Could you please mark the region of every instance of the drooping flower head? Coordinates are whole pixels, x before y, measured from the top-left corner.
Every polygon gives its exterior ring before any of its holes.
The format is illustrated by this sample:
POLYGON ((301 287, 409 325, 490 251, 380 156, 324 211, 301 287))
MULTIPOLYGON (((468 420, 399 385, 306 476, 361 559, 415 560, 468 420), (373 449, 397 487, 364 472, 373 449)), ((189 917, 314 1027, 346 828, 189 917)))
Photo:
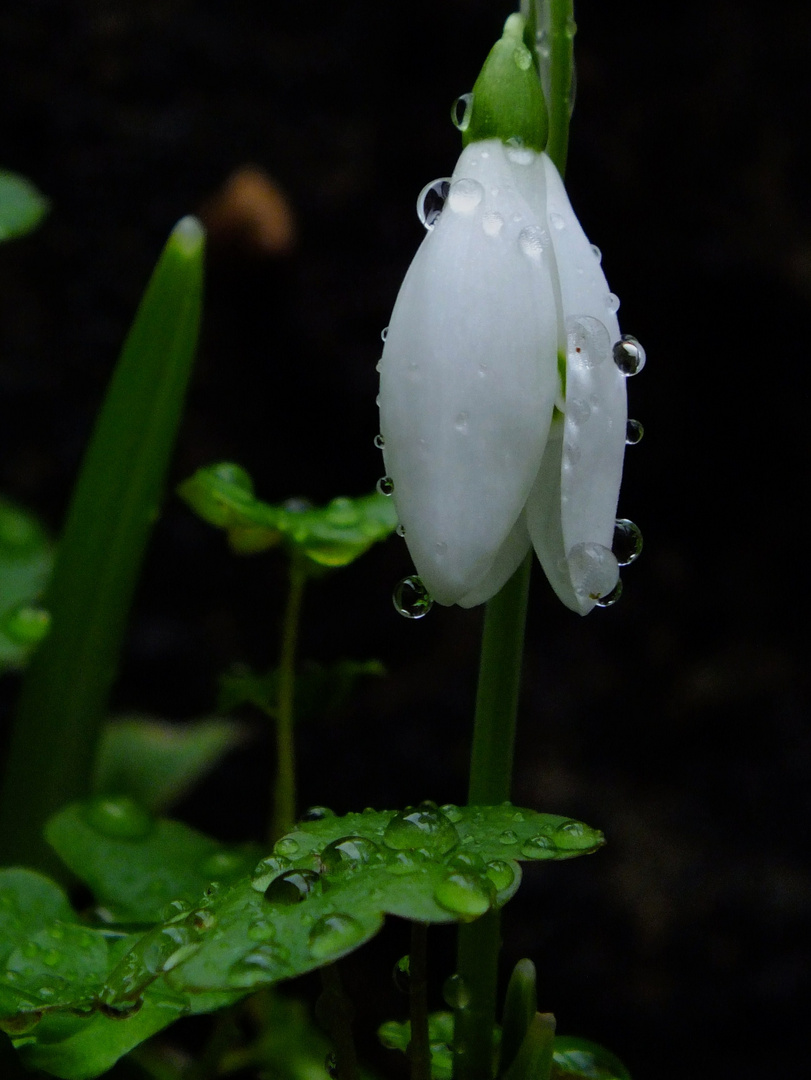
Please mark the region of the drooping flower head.
MULTIPOLYGON (((473 91, 465 148, 446 187, 444 207, 422 212, 428 232, 404 280, 388 327, 380 368, 380 429, 386 473, 384 489, 392 491, 405 540, 424 586, 437 602, 468 607, 485 602, 506 583, 532 545, 554 590, 566 606, 583 615, 617 591, 620 564, 612 549, 627 427, 625 377, 641 368, 645 355, 635 339, 621 336, 616 313, 620 302, 609 290, 596 248, 590 244, 573 212, 557 169, 543 150, 545 108, 539 78, 522 39, 523 19, 511 16, 473 91)), ((638 531, 625 521, 619 528, 631 542, 631 556, 638 549, 638 531)), ((436 199, 440 181, 422 194, 436 199)))

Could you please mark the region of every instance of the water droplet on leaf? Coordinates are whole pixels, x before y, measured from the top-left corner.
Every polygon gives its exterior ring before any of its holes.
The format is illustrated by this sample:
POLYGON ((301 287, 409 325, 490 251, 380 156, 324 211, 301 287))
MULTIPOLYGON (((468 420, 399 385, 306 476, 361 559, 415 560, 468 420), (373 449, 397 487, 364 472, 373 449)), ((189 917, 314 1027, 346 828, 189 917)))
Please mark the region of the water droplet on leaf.
POLYGON ((501 214, 495 211, 487 211, 483 214, 482 221, 482 226, 485 234, 491 237, 497 237, 502 231, 504 224, 504 220, 501 214))
POLYGON ((419 577, 412 575, 401 580, 395 588, 392 597, 394 606, 399 614, 410 619, 420 619, 428 613, 433 605, 433 601, 419 577))
POLYGON ((620 307, 620 299, 615 293, 609 293, 606 299, 606 305, 610 313, 616 313, 620 307))
POLYGON ((321 821, 335 816, 335 812, 326 807, 317 805, 308 808, 301 817, 301 822, 312 822, 321 821))
POLYGON ((334 957, 350 949, 364 937, 364 929, 360 922, 350 915, 341 913, 334 913, 318 919, 310 930, 308 941, 311 954, 317 959, 325 959, 334 957))
POLYGON ((553 211, 549 213, 548 218, 550 225, 557 231, 562 231, 565 227, 565 218, 559 213, 553 211))
POLYGON ((524 255, 535 263, 540 263, 545 249, 548 243, 548 236, 544 229, 536 225, 531 225, 522 229, 518 236, 519 248, 524 255))
POLYGON ((273 878, 291 867, 291 862, 287 857, 270 856, 259 862, 253 870, 251 884, 254 890, 264 893, 273 878))
POLYGON ((115 840, 136 841, 145 839, 152 830, 153 822, 151 814, 132 799, 126 796, 98 796, 87 804, 84 815, 87 823, 99 833, 109 839, 115 840))
POLYGON ((514 867, 504 860, 493 860, 486 864, 486 872, 487 876, 493 884, 497 892, 501 892, 510 887, 514 881, 516 876, 514 867))
POLYGON ((294 837, 286 836, 279 839, 274 845, 274 853, 279 856, 287 858, 294 857, 299 851, 299 843, 294 837))
POLYGON ((355 870, 371 862, 378 861, 381 857, 380 848, 371 840, 360 835, 344 836, 332 842, 325 847, 321 855, 321 859, 325 872, 332 875, 344 874, 355 870))
POLYGON ((471 998, 471 994, 468 985, 462 976, 458 974, 453 974, 447 979, 443 985, 442 994, 447 1005, 452 1009, 464 1009, 470 1006, 471 998))
POLYGON ((434 897, 439 905, 455 914, 463 921, 471 921, 479 917, 489 910, 494 900, 495 891, 492 882, 484 875, 455 871, 438 884, 434 891, 434 897))
POLYGON ((602 259, 602 253, 600 249, 597 245, 591 244, 590 246, 592 254, 598 263, 600 263, 602 259))
POLYGON ((319 882, 319 875, 313 871, 292 869, 284 872, 271 881, 264 894, 266 900, 272 904, 289 906, 305 901, 319 882))
POLYGON ((521 847, 521 854, 524 858, 532 860, 541 860, 554 858, 556 854, 556 848, 549 837, 542 835, 536 835, 523 843, 521 847))
POLYGON ((418 807, 409 808, 394 815, 386 826, 383 837, 384 844, 391 849, 401 851, 409 851, 424 849, 433 855, 444 855, 459 844, 459 835, 454 825, 438 808, 418 807))

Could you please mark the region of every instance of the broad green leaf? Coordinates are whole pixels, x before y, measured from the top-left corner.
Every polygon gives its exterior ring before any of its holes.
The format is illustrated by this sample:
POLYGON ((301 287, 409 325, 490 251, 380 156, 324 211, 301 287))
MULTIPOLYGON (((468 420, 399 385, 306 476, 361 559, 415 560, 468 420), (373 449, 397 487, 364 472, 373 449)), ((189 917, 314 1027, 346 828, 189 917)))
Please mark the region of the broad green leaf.
POLYGON ((549 1080, 553 1062, 553 1052, 556 1022, 553 1014, 536 1012, 530 1022, 517 1054, 507 1070, 503 1072, 503 1080, 524 1080, 528 1077, 532 1077, 536 1080, 549 1080))
POLYGON ((579 1080, 631 1080, 630 1073, 614 1054, 590 1040, 569 1036, 556 1036, 554 1043, 554 1056, 552 1072, 553 1080, 569 1080, 573 1077, 579 1080))
POLYGON ((161 811, 176 801, 216 765, 221 758, 244 741, 244 733, 240 726, 231 721, 215 718, 204 719, 181 724, 143 718, 120 718, 108 724, 102 735, 96 766, 95 792, 129 796, 153 812, 161 811))
POLYGON ((38 522, 30 514, 0 498, 0 670, 21 667, 34 646, 41 640, 48 628, 50 618, 37 602, 46 585, 53 563, 53 546, 38 522))
POLYGON ((500 1065, 502 1072, 506 1071, 516 1059, 529 1029, 537 1012, 536 970, 531 960, 522 959, 516 965, 513 971, 507 988, 503 1013, 500 1065))
POLYGON ((63 809, 48 822, 45 835, 47 840, 70 869, 91 888, 97 900, 115 921, 155 922, 161 920, 168 905, 175 901, 191 904, 197 901, 213 881, 227 882, 246 872, 256 861, 256 851, 228 848, 179 822, 154 818, 149 812, 127 797, 100 796, 84 804, 73 804, 63 809))
MULTIPOLYGON (((386 673, 384 666, 377 660, 358 661, 342 660, 330 665, 323 665, 312 662, 303 664, 296 674, 296 690, 295 695, 297 719, 330 719, 340 713, 356 682, 363 676, 380 676, 386 673)), ((218 707, 223 711, 229 711, 244 704, 251 704, 272 716, 276 714, 278 697, 278 674, 276 670, 260 675, 247 668, 238 668, 221 677, 218 707)))
POLYGON ((44 604, 53 617, 50 633, 35 654, 24 682, 10 747, 7 774, 0 801, 0 861, 46 864, 50 854, 41 841, 45 820, 62 805, 91 791, 97 744, 106 716, 108 697, 145 548, 159 510, 165 476, 178 427, 198 334, 202 291, 203 230, 195 218, 184 218, 174 229, 151 278, 125 342, 81 468, 44 604))
POLYGON ((249 554, 269 549, 282 542, 320 567, 341 567, 353 562, 375 543, 388 537, 396 528, 397 518, 391 499, 377 492, 357 498, 338 497, 323 507, 315 507, 304 500, 294 499, 278 505, 267 504, 255 497, 252 479, 244 469, 230 462, 202 468, 178 487, 178 493, 197 514, 209 523, 225 530, 233 550, 240 554, 249 554))
MULTIPOLYGON (((454 1017, 452 1012, 437 1012, 429 1015, 428 1024, 431 1061, 431 1075, 434 1080, 451 1080, 453 1073, 453 1049, 454 1017)), ((378 1030, 378 1037, 382 1045, 389 1049, 395 1049, 406 1055, 411 1036, 411 1022, 386 1021, 378 1030)))
POLYGON ((15 173, 0 169, 0 241, 8 240, 26 233, 34 229, 48 211, 50 206, 49 202, 30 181, 15 173))

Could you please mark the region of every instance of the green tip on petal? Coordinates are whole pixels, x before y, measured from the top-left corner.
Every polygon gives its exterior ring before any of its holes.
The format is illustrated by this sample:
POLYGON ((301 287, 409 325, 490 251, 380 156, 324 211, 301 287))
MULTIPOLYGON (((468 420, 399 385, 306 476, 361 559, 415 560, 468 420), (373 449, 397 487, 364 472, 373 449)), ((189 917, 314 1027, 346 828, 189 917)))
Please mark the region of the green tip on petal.
POLYGON ((473 142, 496 138, 505 143, 515 142, 539 152, 545 148, 548 131, 547 109, 539 77, 530 51, 524 42, 525 20, 520 14, 513 14, 506 21, 502 38, 494 45, 474 85, 469 114, 463 133, 464 147, 473 142))

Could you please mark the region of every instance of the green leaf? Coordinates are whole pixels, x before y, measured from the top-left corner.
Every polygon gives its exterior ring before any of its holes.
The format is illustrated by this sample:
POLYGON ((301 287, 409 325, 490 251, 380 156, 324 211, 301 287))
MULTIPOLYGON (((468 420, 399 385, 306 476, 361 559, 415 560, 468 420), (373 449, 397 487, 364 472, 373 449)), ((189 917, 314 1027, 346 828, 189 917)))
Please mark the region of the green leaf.
MULTIPOLYGON (((431 1061, 431 1075, 434 1080, 451 1080, 453 1073, 453 1048, 454 1018, 452 1012, 437 1012, 429 1015, 428 1024, 431 1061)), ((407 1053, 411 1035, 411 1027, 410 1022, 387 1021, 378 1029, 378 1038, 384 1047, 398 1050, 403 1053, 407 1053)))
POLYGON ((534 1080, 549 1080, 552 1067, 555 1026, 555 1018, 552 1014, 536 1012, 531 1020, 516 1057, 503 1075, 504 1080, 525 1080, 531 1076, 534 1080))
POLYGON ((45 821, 60 806, 90 792, 97 748, 132 597, 148 538, 159 510, 164 479, 175 438, 197 339, 201 306, 204 233, 195 218, 184 218, 174 229, 153 274, 124 345, 80 472, 45 601, 52 616, 51 632, 36 653, 26 677, 11 742, 7 775, 0 804, 0 860, 46 862, 49 855, 40 838, 45 821))
POLYGON ((34 517, 15 505, 0 498, 0 672, 22 666, 35 645, 39 642, 47 631, 49 620, 47 614, 37 603, 45 586, 53 564, 53 545, 34 517))
POLYGON ((245 736, 241 727, 232 721, 214 718, 198 720, 181 724, 143 718, 119 718, 106 726, 102 735, 96 766, 95 789, 97 793, 127 795, 153 812, 161 811, 176 801, 216 765, 221 758, 244 741, 245 736))
POLYGON ((229 848, 178 822, 154 817, 128 797, 100 796, 83 804, 73 804, 63 809, 48 822, 45 833, 47 840, 70 869, 91 888, 97 900, 115 921, 155 922, 162 919, 168 905, 175 901, 190 905, 198 900, 213 881, 230 882, 256 863, 256 850, 229 848))
POLYGON ((51 204, 34 186, 30 181, 15 173, 0 169, 0 242, 23 235, 34 229, 49 210, 51 204))
POLYGON ((536 973, 535 965, 529 959, 522 959, 515 966, 508 985, 505 1000, 502 1031, 500 1066, 502 1072, 510 1068, 517 1057, 529 1029, 537 1012, 536 973))
MULTIPOLYGON (((356 682, 363 676, 383 676, 385 667, 377 660, 358 661, 342 660, 330 665, 323 665, 313 662, 303 664, 296 674, 295 700, 297 719, 331 719, 340 713, 356 682)), ((229 711, 245 704, 251 704, 272 717, 276 714, 278 698, 278 674, 276 670, 260 675, 247 668, 237 668, 221 677, 218 707, 223 711, 229 711)))
POLYGON ((240 467, 229 462, 202 468, 178 487, 178 493, 203 520, 226 531, 232 549, 239 554, 250 554, 271 548, 282 542, 320 567, 339 567, 347 565, 362 555, 375 543, 388 537, 396 528, 397 518, 391 499, 377 492, 357 498, 338 497, 323 507, 314 507, 304 500, 294 499, 278 505, 267 504, 254 497, 252 478, 240 467))
POLYGON ((597 1044, 585 1039, 569 1036, 556 1036, 554 1042, 554 1056, 552 1074, 553 1080, 569 1080, 574 1077, 584 1080, 631 1080, 630 1073, 614 1054, 597 1044))

